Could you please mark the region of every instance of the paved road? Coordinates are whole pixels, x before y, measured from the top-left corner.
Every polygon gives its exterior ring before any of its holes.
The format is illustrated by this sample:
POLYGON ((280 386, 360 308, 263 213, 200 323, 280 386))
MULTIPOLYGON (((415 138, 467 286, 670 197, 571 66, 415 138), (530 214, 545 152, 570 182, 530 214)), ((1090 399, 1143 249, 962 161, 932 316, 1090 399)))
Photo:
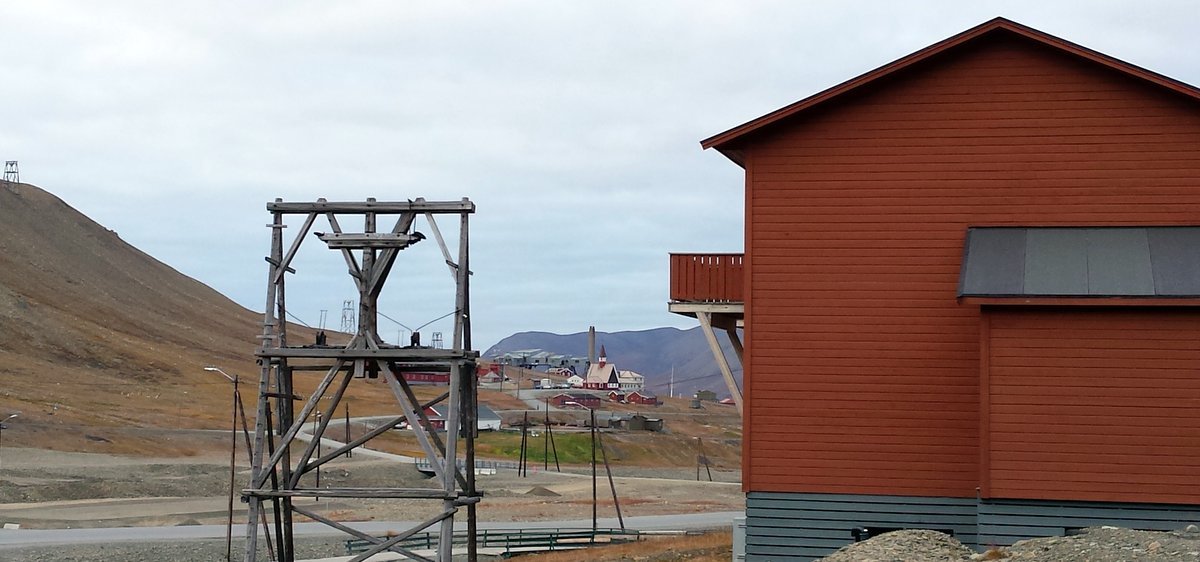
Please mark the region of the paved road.
MULTIPOLYGON (((369 456, 408 463, 416 462, 413 457, 369 449, 364 446, 354 448, 354 454, 369 456)), ((350 423, 361 423, 373 427, 377 424, 392 420, 396 416, 367 416, 351 418, 350 423)), ((314 424, 306 423, 296 435, 296 439, 303 441, 311 441, 314 424)), ((345 424, 344 418, 332 418, 327 426, 325 435, 338 435, 334 428, 345 424)), ((320 443, 329 450, 340 447, 345 443, 323 436, 320 443)))
MULTIPOLYGON (((225 538, 226 527, 222 525, 199 525, 194 526, 104 528, 37 530, 0 530, 0 549, 27 546, 88 543, 93 544, 127 541, 174 541, 225 538)), ((723 528, 731 525, 733 516, 740 516, 743 512, 715 512, 711 513, 625 517, 626 528, 647 531, 723 528)), ((591 519, 579 520, 524 522, 479 522, 479 528, 485 530, 515 530, 533 528, 591 528, 591 519)), ((417 522, 390 522, 373 521, 348 524, 370 534, 382 534, 388 531, 401 531, 415 526, 417 522)), ((296 523, 294 529, 296 535, 316 536, 342 534, 320 523, 296 523)), ((616 518, 600 518, 597 524, 603 528, 614 528, 618 526, 616 518)), ((234 536, 243 536, 244 525, 235 525, 233 529, 234 536)), ((464 524, 455 524, 458 530, 466 529, 464 524)))

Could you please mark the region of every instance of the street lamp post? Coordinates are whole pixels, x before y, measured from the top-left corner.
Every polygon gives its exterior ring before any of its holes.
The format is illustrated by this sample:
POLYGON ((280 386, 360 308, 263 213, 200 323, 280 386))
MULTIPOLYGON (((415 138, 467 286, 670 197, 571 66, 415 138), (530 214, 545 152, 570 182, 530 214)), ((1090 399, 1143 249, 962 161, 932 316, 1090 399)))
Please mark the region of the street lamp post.
POLYGON ((19 417, 19 412, 15 413, 11 414, 2 420, 0 420, 0 446, 2 446, 2 432, 6 427, 4 424, 10 420, 19 417))
POLYGON ((232 376, 215 366, 208 366, 203 369, 210 372, 216 372, 222 375, 231 382, 233 386, 231 440, 229 489, 228 504, 227 541, 227 553, 226 558, 227 562, 232 560, 231 550, 234 500, 236 481, 236 456, 238 408, 240 398, 239 381, 238 376, 232 376))
POLYGON ((590 411, 591 447, 591 453, 593 509, 592 523, 594 532, 597 528, 597 464, 596 453, 598 447, 605 463, 606 473, 609 483, 620 528, 624 530, 625 528, 617 494, 611 471, 603 445, 602 436, 597 433, 596 416, 594 409, 575 401, 565 401, 563 405, 573 405, 586 408, 590 411))
MULTIPOLYGON (((231 550, 232 540, 233 510, 233 500, 235 492, 236 470, 236 445, 237 423, 240 418, 246 451, 252 451, 244 404, 240 395, 239 376, 231 375, 219 368, 211 365, 202 368, 206 371, 219 373, 232 383, 233 391, 233 426, 231 432, 230 476, 230 491, 228 503, 227 544, 227 560, 232 560, 231 550)), ((265 510, 259 513, 264 533, 267 537, 266 545, 268 554, 268 559, 275 560, 275 553, 272 545, 265 510)), ((270 432, 271 422, 268 416, 267 421, 267 431, 270 432)))
POLYGON ((598 512, 597 503, 597 477, 596 454, 596 425, 595 410, 576 401, 566 401, 563 405, 570 405, 582 407, 588 409, 590 414, 591 457, 592 489, 592 529, 594 533, 597 529, 598 512))

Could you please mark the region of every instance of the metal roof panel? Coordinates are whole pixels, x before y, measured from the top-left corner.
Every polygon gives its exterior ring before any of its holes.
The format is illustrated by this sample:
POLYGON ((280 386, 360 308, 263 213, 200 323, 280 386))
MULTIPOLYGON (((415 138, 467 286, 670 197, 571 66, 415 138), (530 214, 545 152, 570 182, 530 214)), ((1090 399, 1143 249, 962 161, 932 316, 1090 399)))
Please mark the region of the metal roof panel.
POLYGON ((1018 295, 1023 294, 1026 229, 1020 228, 983 228, 968 230, 965 248, 966 253, 960 279, 959 294, 1018 295))
POLYGON ((1088 295, 1087 234, 1084 229, 1060 228, 1031 228, 1026 231, 1026 245, 1024 271, 1025 278, 1023 295, 1088 295))
POLYGON ((1087 275, 1089 295, 1155 296, 1155 288, 1151 265, 1150 249, 1145 228, 1097 228, 1087 230, 1087 275))
POLYGON ((1153 281, 1156 294, 1163 296, 1193 296, 1200 295, 1200 227, 1159 227, 1147 229, 1149 248, 1153 269, 1153 281))

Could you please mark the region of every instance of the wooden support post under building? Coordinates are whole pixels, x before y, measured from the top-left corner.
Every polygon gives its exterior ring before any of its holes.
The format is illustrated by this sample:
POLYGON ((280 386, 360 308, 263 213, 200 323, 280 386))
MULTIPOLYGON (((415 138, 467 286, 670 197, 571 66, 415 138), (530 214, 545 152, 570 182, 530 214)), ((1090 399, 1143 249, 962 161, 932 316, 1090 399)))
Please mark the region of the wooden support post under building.
MULTIPOLYGON (((696 316, 701 324, 702 330, 716 360, 739 413, 739 416, 743 416, 743 399, 741 391, 737 384, 727 359, 714 333, 711 312, 697 312, 696 316)), ((740 341, 738 341, 734 349, 741 349, 740 341)))

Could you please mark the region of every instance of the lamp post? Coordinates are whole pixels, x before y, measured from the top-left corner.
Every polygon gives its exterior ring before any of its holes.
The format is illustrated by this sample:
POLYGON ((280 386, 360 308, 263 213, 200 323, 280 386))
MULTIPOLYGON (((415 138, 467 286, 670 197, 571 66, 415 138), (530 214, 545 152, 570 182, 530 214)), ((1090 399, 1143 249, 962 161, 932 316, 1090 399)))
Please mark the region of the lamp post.
POLYGON ((597 529, 597 477, 596 454, 596 423, 595 412, 592 408, 575 401, 566 401, 563 405, 572 405, 582 407, 588 409, 590 416, 591 456, 592 488, 592 529, 594 533, 597 529))
POLYGON ((4 424, 10 420, 18 417, 20 412, 15 413, 11 414, 2 420, 0 420, 0 446, 2 446, 2 432, 6 427, 4 424))
POLYGON ((227 562, 232 560, 231 550, 234 500, 236 481, 236 454, 237 432, 237 419, 238 407, 240 399, 239 380, 237 376, 232 376, 215 366, 205 366, 204 370, 221 374, 232 383, 233 387, 231 436, 230 469, 228 507, 227 540, 227 553, 226 558, 227 562))
POLYGON ((601 435, 597 431, 595 410, 576 401, 565 401, 563 405, 573 405, 586 408, 590 411, 591 447, 591 451, 593 510, 592 522, 593 532, 597 529, 597 479, 596 452, 598 447, 605 464, 607 478, 609 483, 620 528, 625 529, 623 518, 611 470, 603 444, 601 435))

